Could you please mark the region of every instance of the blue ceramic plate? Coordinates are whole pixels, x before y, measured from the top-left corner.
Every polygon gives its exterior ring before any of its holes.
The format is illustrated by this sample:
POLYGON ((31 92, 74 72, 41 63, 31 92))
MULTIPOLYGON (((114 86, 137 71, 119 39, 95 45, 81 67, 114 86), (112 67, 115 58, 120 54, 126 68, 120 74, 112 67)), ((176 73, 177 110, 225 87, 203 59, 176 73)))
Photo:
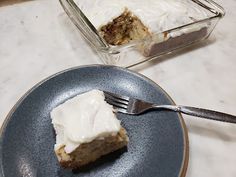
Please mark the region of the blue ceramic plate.
POLYGON ((126 69, 112 66, 94 65, 74 68, 58 73, 36 85, 20 99, 9 114, 1 130, 0 153, 0 176, 9 177, 20 177, 25 176, 36 177, 73 177, 77 176, 84 177, 155 177, 175 177, 184 176, 186 171, 188 158, 188 152, 187 135, 184 123, 182 117, 177 113, 165 111, 152 111, 139 116, 130 116, 122 114, 117 115, 128 132, 130 140, 127 150, 119 151, 106 156, 81 171, 72 171, 61 168, 57 160, 53 150, 55 142, 55 136, 50 117, 50 112, 53 108, 74 96, 93 89, 99 89, 134 97, 148 101, 163 104, 173 104, 172 100, 160 87, 150 80, 141 75, 126 69))

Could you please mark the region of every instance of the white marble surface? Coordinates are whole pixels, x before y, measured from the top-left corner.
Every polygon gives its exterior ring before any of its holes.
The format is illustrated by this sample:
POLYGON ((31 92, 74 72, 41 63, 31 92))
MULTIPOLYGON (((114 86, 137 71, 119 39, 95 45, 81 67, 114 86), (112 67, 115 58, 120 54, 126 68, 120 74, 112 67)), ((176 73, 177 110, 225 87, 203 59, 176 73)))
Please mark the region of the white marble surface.
MULTIPOLYGON (((7 114, 19 98, 36 83, 56 72, 73 66, 96 63, 100 63, 97 57, 83 40, 65 15, 58 1, 54 0, 36 0, 10 6, 0 7, 0 115, 0 123, 2 123, 7 114)), ((196 106, 209 108, 234 114, 236 114, 236 35, 235 31, 236 25, 236 5, 235 0, 217 0, 217 2, 223 5, 226 11, 226 16, 218 25, 210 38, 206 42, 179 53, 157 61, 150 62, 134 69, 150 78, 156 82, 167 91, 177 104, 196 106)), ((187 173, 187 177, 236 177, 236 125, 197 119, 188 116, 184 116, 189 133, 190 149, 190 154, 189 167, 187 173)))

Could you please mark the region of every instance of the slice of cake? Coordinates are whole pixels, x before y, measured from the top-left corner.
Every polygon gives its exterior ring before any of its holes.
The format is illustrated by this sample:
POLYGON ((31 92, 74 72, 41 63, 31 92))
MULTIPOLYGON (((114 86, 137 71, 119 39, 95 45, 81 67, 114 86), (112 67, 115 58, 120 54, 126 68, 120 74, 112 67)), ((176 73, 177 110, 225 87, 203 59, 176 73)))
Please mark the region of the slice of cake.
POLYGON ((56 134, 56 143, 54 147, 55 152, 59 162, 63 167, 68 168, 76 169, 80 167, 90 163, 94 161, 102 156, 117 150, 127 145, 128 139, 125 129, 120 125, 120 121, 117 119, 112 106, 107 103, 104 99, 105 99, 103 92, 98 90, 93 90, 77 96, 69 100, 64 103, 53 109, 51 113, 52 123, 54 127, 56 134))

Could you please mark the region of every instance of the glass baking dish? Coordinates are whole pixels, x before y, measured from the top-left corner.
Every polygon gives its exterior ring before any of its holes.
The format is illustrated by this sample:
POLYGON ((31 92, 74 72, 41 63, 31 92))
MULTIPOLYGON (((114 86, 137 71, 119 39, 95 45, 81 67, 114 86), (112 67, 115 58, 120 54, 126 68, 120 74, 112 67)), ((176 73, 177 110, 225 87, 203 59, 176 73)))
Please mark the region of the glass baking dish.
POLYGON ((127 44, 123 44, 118 46, 110 45, 102 38, 97 30, 73 0, 59 0, 62 6, 69 17, 79 30, 83 36, 88 42, 91 47, 96 51, 104 64, 120 66, 125 67, 130 67, 150 60, 155 59, 161 56, 169 54, 175 51, 186 47, 192 44, 203 40, 207 38, 211 33, 215 27, 217 23, 225 14, 225 12, 223 8, 212 0, 189 0, 197 4, 200 8, 204 8, 210 15, 204 19, 170 29, 161 32, 153 33, 152 35, 139 40, 133 40, 127 44), (183 35, 175 35, 182 31, 190 31, 192 32, 187 32, 183 35), (174 37, 169 37, 163 40, 163 36, 176 36, 174 37), (190 29, 198 29, 195 31, 190 29))

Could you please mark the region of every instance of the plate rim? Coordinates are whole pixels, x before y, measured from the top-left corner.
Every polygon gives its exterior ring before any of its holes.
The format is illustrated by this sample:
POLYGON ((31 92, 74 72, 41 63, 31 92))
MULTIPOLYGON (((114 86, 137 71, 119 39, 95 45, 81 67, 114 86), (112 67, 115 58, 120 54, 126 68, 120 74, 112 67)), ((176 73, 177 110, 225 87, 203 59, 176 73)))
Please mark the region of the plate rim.
MULTIPOLYGON (((6 117, 5 118, 0 128, 0 176, 5 177, 3 169, 2 160, 2 137, 7 125, 11 118, 13 114, 22 102, 31 93, 41 85, 53 78, 67 72, 84 68, 99 67, 116 69, 122 71, 129 73, 147 81, 156 87, 159 88, 166 97, 172 103, 170 104, 176 105, 174 101, 164 89, 158 84, 146 76, 140 73, 134 71, 127 68, 111 65, 95 64, 91 64, 93 65, 84 65, 72 67, 62 70, 51 75, 42 80, 37 83, 22 95, 10 110, 6 117)), ((189 139, 187 127, 183 118, 181 114, 180 113, 176 113, 178 116, 182 129, 183 132, 184 146, 183 158, 181 166, 178 177, 185 177, 186 175, 188 165, 189 161, 189 139)))

